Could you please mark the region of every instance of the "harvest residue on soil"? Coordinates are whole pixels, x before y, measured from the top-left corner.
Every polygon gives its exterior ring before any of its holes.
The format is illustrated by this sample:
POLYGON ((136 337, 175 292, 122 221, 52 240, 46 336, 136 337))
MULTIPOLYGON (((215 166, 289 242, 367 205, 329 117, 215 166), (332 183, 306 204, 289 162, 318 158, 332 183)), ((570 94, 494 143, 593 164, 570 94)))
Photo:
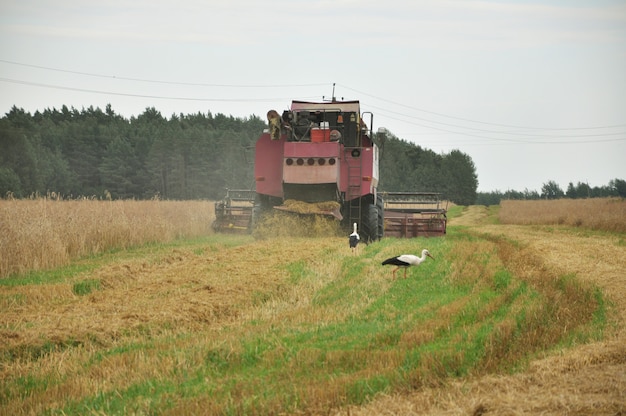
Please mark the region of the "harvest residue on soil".
POLYGON ((312 261, 318 252, 338 243, 337 239, 324 240, 284 239, 263 240, 232 248, 219 248, 207 247, 196 251, 173 249, 168 252, 136 260, 127 260, 107 265, 88 273, 88 279, 99 281, 99 288, 82 297, 74 293, 73 285, 86 279, 79 275, 69 282, 9 287, 2 287, 2 302, 12 302, 3 311, 4 328, 0 332, 4 350, 20 351, 43 343, 51 339, 61 342, 96 342, 106 345, 114 342, 130 330, 142 326, 147 331, 171 327, 173 332, 181 332, 213 326, 217 328, 235 322, 241 312, 253 307, 256 299, 275 292, 289 274, 284 267, 285 259, 290 257, 312 261))
POLYGON ((604 340, 568 349, 552 351, 531 362, 525 371, 513 375, 497 374, 479 377, 475 379, 453 380, 444 386, 429 388, 406 394, 381 396, 368 405, 350 408, 337 414, 366 415, 427 415, 476 414, 501 415, 535 414, 552 415, 572 414, 581 415, 613 415, 626 414, 626 260, 626 246, 615 235, 596 233, 579 233, 547 227, 537 227, 487 224, 488 208, 483 206, 468 206, 461 216, 450 221, 450 225, 460 225, 472 227, 476 233, 503 236, 518 243, 527 252, 536 253, 546 265, 562 274, 571 274, 584 281, 592 282, 602 289, 609 300, 614 303, 614 311, 618 313, 617 326, 604 340))

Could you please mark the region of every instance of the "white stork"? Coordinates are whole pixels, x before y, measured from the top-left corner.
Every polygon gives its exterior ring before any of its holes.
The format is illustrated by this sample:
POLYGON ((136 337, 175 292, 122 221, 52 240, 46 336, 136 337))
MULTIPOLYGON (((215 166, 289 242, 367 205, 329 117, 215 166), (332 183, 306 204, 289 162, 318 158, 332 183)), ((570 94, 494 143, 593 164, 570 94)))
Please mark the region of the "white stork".
POLYGON ((360 237, 357 231, 357 223, 354 223, 353 228, 353 232, 350 234, 349 239, 349 245, 352 250, 353 254, 356 254, 357 250, 357 247, 360 240, 360 237))
POLYGON ((415 255, 409 254, 405 254, 387 259, 381 263, 384 265, 392 265, 397 267, 393 271, 393 277, 395 278, 396 271, 400 268, 404 268, 404 278, 406 278, 406 271, 408 267, 413 266, 417 266, 425 260, 427 256, 434 260, 434 258, 427 249, 423 249, 421 257, 415 255))

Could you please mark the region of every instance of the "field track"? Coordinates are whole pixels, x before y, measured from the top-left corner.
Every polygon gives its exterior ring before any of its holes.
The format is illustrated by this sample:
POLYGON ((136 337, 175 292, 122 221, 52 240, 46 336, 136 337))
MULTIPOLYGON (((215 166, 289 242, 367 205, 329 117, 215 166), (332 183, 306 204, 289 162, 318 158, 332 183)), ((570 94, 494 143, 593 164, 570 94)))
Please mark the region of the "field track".
POLYGON ((428 389, 407 395, 383 396, 366 406, 344 410, 339 414, 362 415, 549 415, 626 415, 626 246, 617 236, 579 235, 535 227, 485 224, 487 209, 479 205, 466 208, 463 215, 451 221, 451 225, 461 225, 471 227, 478 233, 502 235, 519 242, 528 251, 537 252, 548 266, 560 269, 565 273, 574 273, 578 278, 591 280, 604 290, 607 297, 614 303, 619 325, 608 339, 564 351, 559 351, 532 362, 527 371, 512 375, 490 375, 471 380, 453 381, 445 386, 428 389))

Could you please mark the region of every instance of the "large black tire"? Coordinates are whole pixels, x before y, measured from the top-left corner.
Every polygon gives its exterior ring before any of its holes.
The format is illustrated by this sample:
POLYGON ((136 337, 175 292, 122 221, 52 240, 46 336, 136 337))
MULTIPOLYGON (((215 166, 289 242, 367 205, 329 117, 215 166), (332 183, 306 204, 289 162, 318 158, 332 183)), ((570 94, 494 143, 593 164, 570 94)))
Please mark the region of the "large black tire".
POLYGON ((378 239, 382 239, 384 236, 384 202, 381 195, 379 194, 378 194, 376 199, 377 217, 378 223, 378 227, 377 231, 378 239))
POLYGON ((361 239, 367 243, 375 241, 379 239, 379 227, 378 210, 376 205, 372 204, 366 204, 363 208, 362 212, 361 225, 361 239))

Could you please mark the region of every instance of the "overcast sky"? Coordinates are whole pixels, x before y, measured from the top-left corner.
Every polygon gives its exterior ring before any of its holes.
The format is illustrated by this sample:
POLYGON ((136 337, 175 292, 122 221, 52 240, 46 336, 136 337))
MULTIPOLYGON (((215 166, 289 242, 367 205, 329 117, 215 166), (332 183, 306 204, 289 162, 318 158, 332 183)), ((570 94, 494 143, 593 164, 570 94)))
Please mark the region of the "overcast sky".
POLYGON ((0 114, 7 114, 14 105, 31 113, 64 106, 79 108, 112 106, 114 111, 130 119, 152 106, 169 118, 172 114, 219 113, 243 118, 254 114, 264 118, 268 109, 286 110, 292 99, 316 101, 331 98, 334 86, 337 99, 361 100, 363 111, 374 113, 374 131, 383 126, 398 137, 442 154, 457 148, 471 157, 476 167, 480 191, 539 190, 550 179, 566 190, 569 182, 605 186, 613 179, 626 179, 626 0, 483 1, 365 0, 302 1, 298 0, 180 0, 176 1, 0 0, 0 114))

